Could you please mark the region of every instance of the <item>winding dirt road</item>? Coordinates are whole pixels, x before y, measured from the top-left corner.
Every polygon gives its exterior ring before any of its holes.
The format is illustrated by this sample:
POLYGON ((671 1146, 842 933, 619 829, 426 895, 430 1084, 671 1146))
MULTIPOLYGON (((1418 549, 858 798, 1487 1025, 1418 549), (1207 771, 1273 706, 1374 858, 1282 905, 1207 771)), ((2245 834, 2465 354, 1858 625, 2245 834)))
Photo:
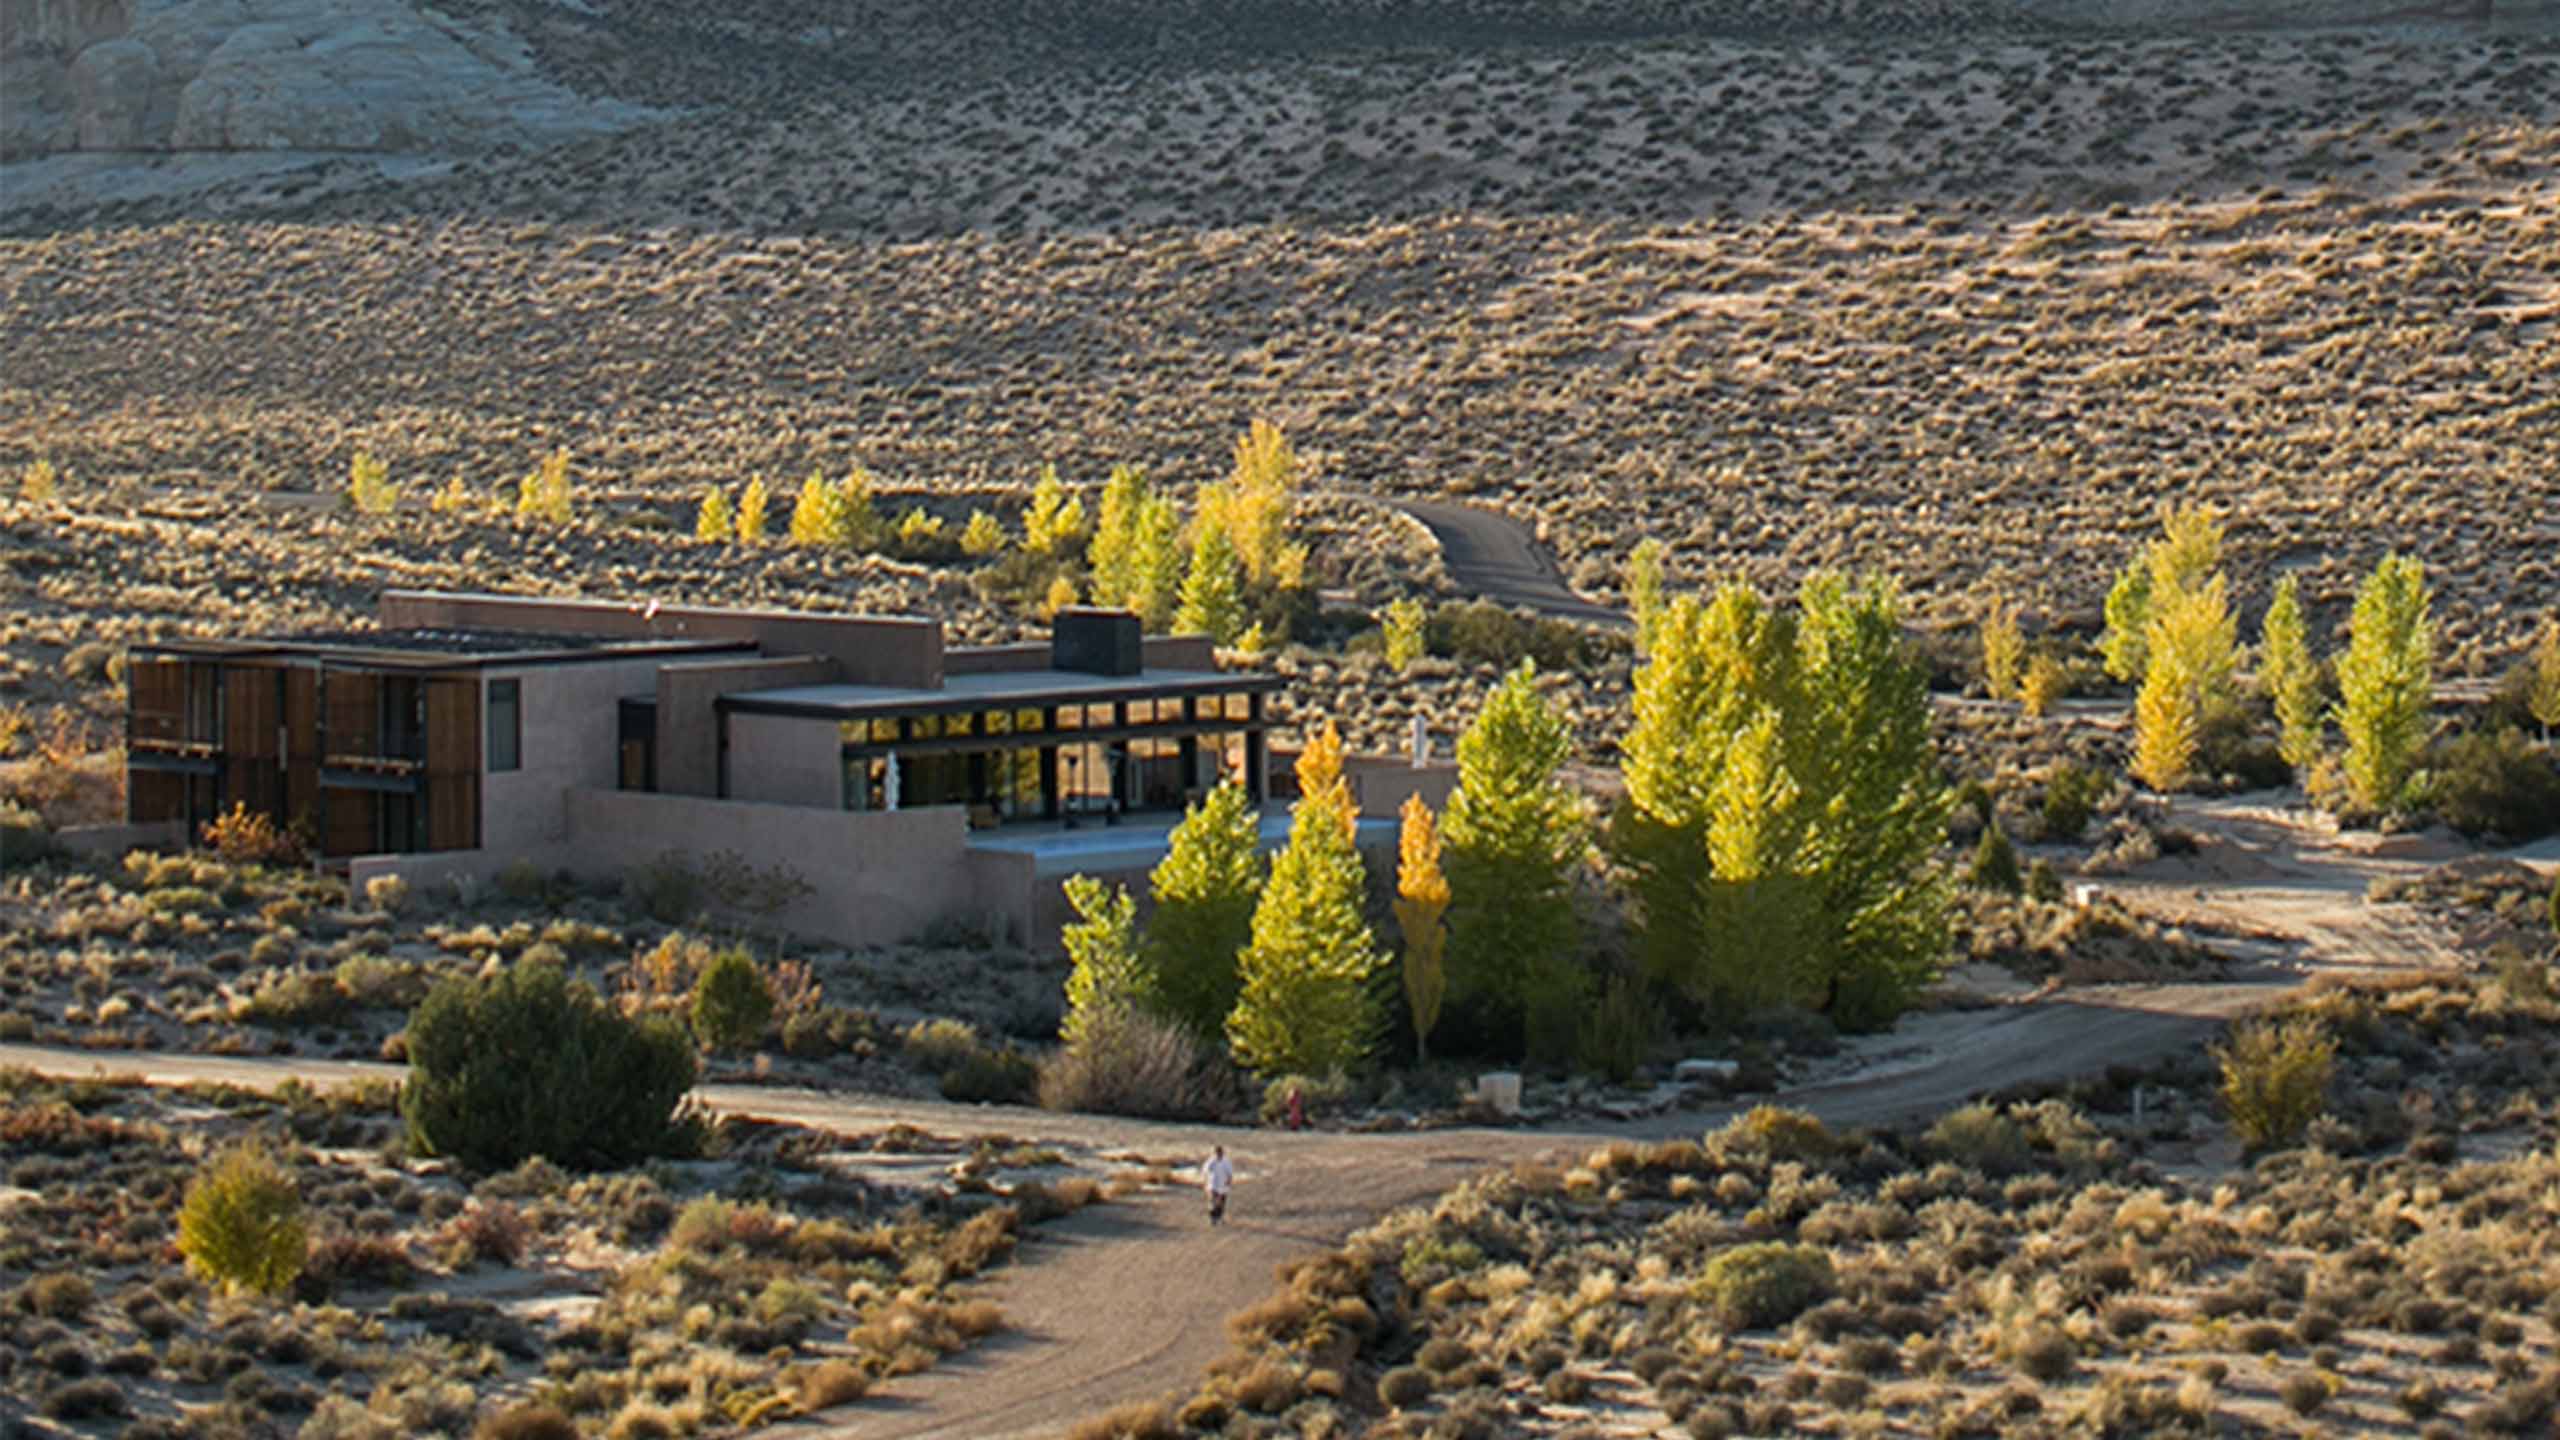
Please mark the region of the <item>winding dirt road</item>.
MULTIPOLYGON (((901 1122, 948 1134, 998 1133, 1188 1164, 1223 1142, 1238 1162, 1232 1223, 1212 1232, 1189 1194, 1156 1192, 1094 1207, 1036 1230, 1014 1264, 993 1276, 986 1292, 1004 1308, 1010 1329, 999 1339, 935 1371, 900 1379, 857 1406, 766 1433, 868 1440, 1013 1440, 1059 1434, 1079 1419, 1125 1401, 1188 1388, 1225 1348, 1224 1317, 1269 1293, 1279 1264, 1326 1249, 1395 1208, 1425 1201, 1486 1168, 1548 1153, 1573 1155, 1610 1140, 1698 1134, 1731 1118, 1733 1107, 1648 1118, 1622 1126, 1549 1130, 1466 1129, 1378 1134, 1241 1130, 748 1086, 706 1085, 695 1096, 713 1109, 858 1134, 901 1122)), ((1791 1091, 1776 1098, 1840 1124, 1878 1124, 1939 1111, 1983 1091, 2157 1058, 2202 1044, 2222 1021, 2282 989, 2276 983, 2089 990, 1965 1016, 1965 1037, 1911 1068, 1791 1091)), ((360 1062, 93 1052, 0 1044, 0 1063, 58 1075, 126 1074, 162 1083, 214 1081, 270 1088, 290 1077, 325 1086, 362 1076, 398 1078, 399 1067, 360 1062)))

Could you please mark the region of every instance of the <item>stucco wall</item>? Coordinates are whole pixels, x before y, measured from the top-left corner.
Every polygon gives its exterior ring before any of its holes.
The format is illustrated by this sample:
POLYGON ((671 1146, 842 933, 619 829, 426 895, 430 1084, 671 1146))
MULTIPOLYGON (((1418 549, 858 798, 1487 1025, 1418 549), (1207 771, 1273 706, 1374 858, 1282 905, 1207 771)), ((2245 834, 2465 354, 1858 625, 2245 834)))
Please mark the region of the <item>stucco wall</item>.
POLYGON ((896 943, 949 914, 983 914, 966 845, 966 815, 958 807, 867 813, 602 789, 581 789, 566 796, 570 838, 560 863, 584 875, 611 876, 675 850, 698 858, 719 851, 735 852, 756 866, 788 865, 816 890, 778 918, 782 929, 847 945, 896 943))
POLYGON ((561 794, 577 786, 613 787, 618 781, 619 699, 654 694, 659 658, 490 670, 484 673, 480 710, 483 728, 482 849, 505 858, 556 847, 565 836, 561 794), (487 729, 487 682, 511 678, 520 680, 521 766, 515 771, 486 770, 491 751, 487 729))
POLYGON ((657 786, 663 792, 708 796, 718 794, 718 718, 715 705, 719 696, 756 689, 828 683, 839 678, 839 665, 824 656, 795 658, 688 661, 664 665, 657 676, 657 786))
POLYGON ((1361 818, 1395 819, 1407 797, 1418 793, 1435 811, 1444 809, 1458 782, 1457 766, 1446 762, 1428 762, 1421 768, 1413 768, 1408 761, 1356 758, 1346 761, 1345 769, 1361 818))
POLYGON ((729 716, 728 798, 753 803, 841 809, 843 800, 842 738, 837 723, 821 718, 742 713, 729 716))

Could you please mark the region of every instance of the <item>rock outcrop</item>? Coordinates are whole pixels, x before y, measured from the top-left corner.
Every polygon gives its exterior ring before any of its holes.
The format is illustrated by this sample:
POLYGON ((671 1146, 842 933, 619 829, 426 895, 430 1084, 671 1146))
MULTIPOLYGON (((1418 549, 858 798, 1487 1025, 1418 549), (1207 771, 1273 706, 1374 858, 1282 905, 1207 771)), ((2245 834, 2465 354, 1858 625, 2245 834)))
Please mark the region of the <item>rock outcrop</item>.
POLYGON ((313 150, 458 153, 509 144, 540 145, 625 127, 650 115, 636 106, 586 100, 544 78, 527 49, 493 20, 467 24, 400 0, 0 0, 0 156, 15 158, 69 151, 313 150))

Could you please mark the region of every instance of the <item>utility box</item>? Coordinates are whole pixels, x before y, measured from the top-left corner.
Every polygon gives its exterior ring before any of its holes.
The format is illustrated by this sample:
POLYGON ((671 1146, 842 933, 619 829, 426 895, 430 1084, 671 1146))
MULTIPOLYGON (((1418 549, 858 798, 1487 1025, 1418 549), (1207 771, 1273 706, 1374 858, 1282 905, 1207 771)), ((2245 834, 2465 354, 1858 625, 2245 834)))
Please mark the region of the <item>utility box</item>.
POLYGON ((1067 607, 1057 611, 1052 624, 1052 669, 1116 677, 1136 676, 1143 668, 1143 636, 1139 617, 1132 611, 1091 607, 1067 607))
POLYGON ((1522 1078, 1518 1072, 1491 1072, 1479 1075, 1477 1097, 1480 1102, 1502 1115, 1515 1116, 1521 1112, 1522 1078))

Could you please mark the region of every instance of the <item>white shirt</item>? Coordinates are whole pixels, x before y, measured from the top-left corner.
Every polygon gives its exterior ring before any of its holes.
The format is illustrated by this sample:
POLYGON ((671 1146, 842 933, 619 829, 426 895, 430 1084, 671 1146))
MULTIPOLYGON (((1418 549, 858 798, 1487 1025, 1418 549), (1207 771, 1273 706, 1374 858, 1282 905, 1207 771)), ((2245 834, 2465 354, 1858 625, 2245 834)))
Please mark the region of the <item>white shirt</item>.
POLYGON ((1223 1154, 1209 1159, 1201 1166, 1204 1185, 1208 1193, 1214 1195, 1224 1195, 1231 1189, 1233 1174, 1231 1162, 1223 1154))

